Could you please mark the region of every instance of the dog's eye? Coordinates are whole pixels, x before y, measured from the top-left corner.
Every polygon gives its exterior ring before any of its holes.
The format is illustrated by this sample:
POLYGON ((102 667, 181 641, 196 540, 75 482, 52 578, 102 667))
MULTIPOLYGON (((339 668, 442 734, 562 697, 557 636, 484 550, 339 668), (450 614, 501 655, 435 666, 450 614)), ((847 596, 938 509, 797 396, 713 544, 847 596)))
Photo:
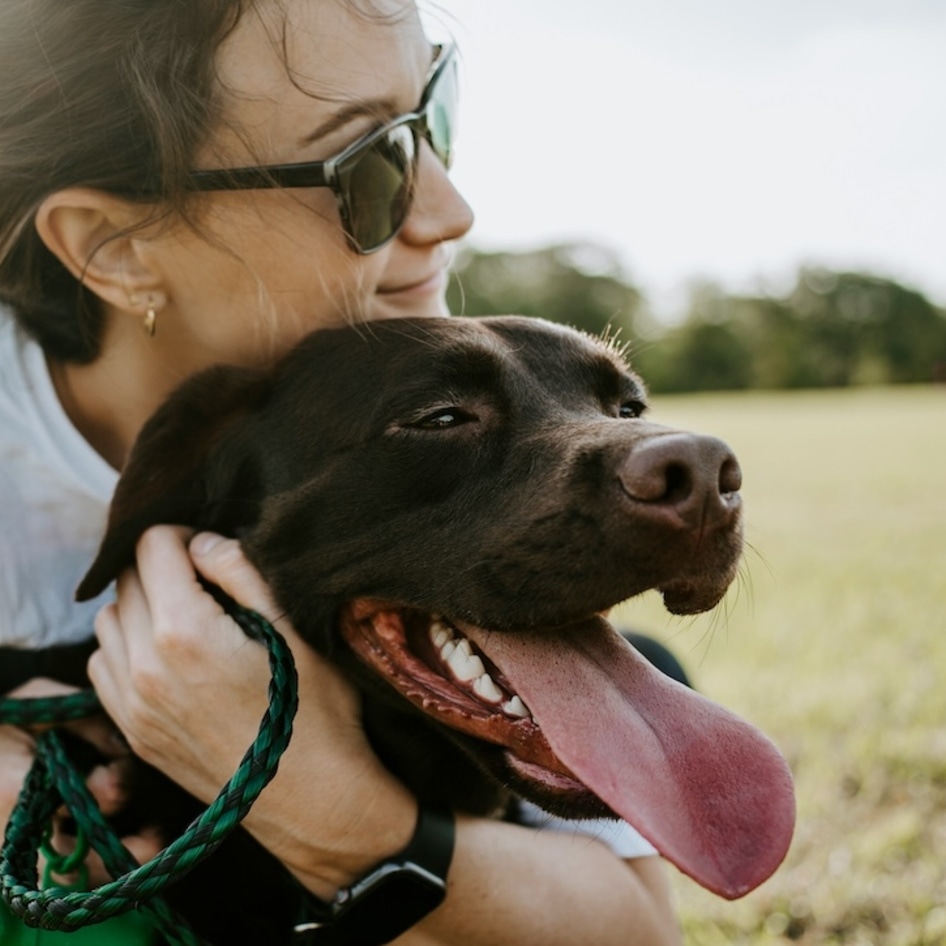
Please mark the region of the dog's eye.
POLYGON ((620 405, 619 412, 619 417, 623 419, 633 419, 641 417, 647 407, 642 402, 635 400, 629 400, 620 405))
POLYGON ((422 417, 410 425, 415 428, 426 430, 441 430, 459 426, 474 419, 471 415, 456 407, 441 408, 422 417))

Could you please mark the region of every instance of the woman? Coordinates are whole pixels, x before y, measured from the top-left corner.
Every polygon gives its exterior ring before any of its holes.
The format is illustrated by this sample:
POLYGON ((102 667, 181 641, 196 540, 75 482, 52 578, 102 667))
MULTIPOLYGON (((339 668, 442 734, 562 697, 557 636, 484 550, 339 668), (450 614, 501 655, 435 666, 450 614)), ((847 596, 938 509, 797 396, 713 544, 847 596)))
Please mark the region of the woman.
MULTIPOLYGON (((182 379, 213 362, 266 363, 313 329, 356 319, 443 315, 448 243, 467 232, 473 217, 446 175, 447 149, 437 130, 403 121, 375 141, 370 133, 416 108, 427 81, 437 74, 432 95, 449 96, 443 51, 430 50, 412 0, 135 0, 3 0, 0 19, 0 296, 9 307, 0 323, 0 364, 4 368, 3 517, 7 525, 0 592, 5 644, 34 646, 77 639, 92 617, 69 602, 73 587, 94 550, 115 476, 144 420, 182 379), (304 169, 306 187, 282 187, 297 171, 204 172, 322 161, 353 147, 340 187, 324 186, 313 168, 304 169), (414 186, 388 187, 382 170, 402 179, 416 171, 414 186)), ((88 666, 95 687, 133 749, 203 800, 213 797, 251 741, 264 705, 268 671, 264 652, 248 641, 196 582, 199 574, 251 608, 278 619, 265 586, 233 541, 160 526, 144 534, 136 567, 119 578, 116 603, 95 602, 99 648, 88 666)), ((665 943, 678 941, 666 884, 656 857, 622 858, 591 838, 459 816, 446 900, 397 941, 407 943, 665 943)), ((345 682, 277 619, 299 664, 302 699, 292 745, 244 825, 317 896, 326 900, 406 845, 417 820, 417 803, 374 757, 360 727, 358 701, 345 682)), ((0 743, 4 819, 32 751, 28 735, 6 728, 0 743)), ((108 811, 122 803, 120 759, 91 773, 90 782, 108 811)), ((86 723, 84 733, 115 757, 122 755, 105 731, 86 723)), ((158 840, 143 836, 131 840, 136 854, 150 857, 158 840)), ((34 680, 27 692, 47 691, 54 685, 34 680)))

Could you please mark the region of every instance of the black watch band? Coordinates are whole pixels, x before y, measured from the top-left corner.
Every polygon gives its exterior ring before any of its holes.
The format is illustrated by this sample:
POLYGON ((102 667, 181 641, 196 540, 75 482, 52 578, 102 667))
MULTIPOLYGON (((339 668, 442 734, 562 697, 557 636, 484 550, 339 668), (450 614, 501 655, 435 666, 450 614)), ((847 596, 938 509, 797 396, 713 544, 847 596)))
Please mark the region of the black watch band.
POLYGON ((453 813, 447 809, 421 806, 413 837, 404 850, 383 862, 350 887, 340 891, 331 903, 326 905, 312 898, 319 907, 317 921, 297 924, 292 946, 378 946, 391 942, 435 909, 446 897, 446 875, 452 859, 455 839, 455 825, 453 813))

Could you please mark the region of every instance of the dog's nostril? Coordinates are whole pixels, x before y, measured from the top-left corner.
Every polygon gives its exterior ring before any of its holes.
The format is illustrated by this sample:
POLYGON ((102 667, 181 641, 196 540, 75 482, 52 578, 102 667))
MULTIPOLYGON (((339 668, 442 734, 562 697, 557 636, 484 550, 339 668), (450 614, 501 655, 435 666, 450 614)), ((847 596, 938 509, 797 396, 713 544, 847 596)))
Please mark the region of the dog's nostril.
POLYGON ((620 472, 620 478, 625 491, 632 498, 642 502, 679 504, 686 501, 696 484, 693 466, 685 452, 678 449, 676 443, 654 442, 635 449, 625 461, 620 472))
POLYGON ((665 468, 663 472, 664 488, 662 494, 654 498, 659 500, 674 503, 682 502, 689 496, 693 489, 693 479, 691 471, 688 466, 683 463, 671 462, 665 468))
POLYGON ((624 491, 631 498, 639 502, 674 508, 685 521, 699 523, 729 516, 738 503, 731 498, 741 489, 742 477, 738 462, 729 447, 718 439, 695 434, 673 433, 658 436, 636 445, 622 463, 619 476, 624 491))
POLYGON ((732 456, 725 459, 720 469, 719 480, 719 490, 720 494, 725 495, 735 493, 741 489, 742 483, 742 474, 738 461, 732 456))

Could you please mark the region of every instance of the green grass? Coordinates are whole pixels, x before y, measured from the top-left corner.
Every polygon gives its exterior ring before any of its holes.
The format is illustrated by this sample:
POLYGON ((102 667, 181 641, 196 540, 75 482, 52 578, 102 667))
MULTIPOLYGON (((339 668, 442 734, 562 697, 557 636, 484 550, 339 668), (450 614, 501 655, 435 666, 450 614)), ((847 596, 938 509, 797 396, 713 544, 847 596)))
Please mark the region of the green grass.
POLYGON ((699 689, 759 725, 782 748, 795 774, 799 810, 795 839, 785 863, 768 883, 735 904, 718 900, 680 875, 675 881, 688 944, 699 946, 800 943, 863 946, 929 946, 946 943, 946 388, 908 387, 818 392, 657 397, 653 419, 721 436, 735 448, 744 469, 748 548, 741 578, 716 612, 692 620, 667 617, 656 594, 623 606, 621 617, 669 643, 691 671, 699 689))

